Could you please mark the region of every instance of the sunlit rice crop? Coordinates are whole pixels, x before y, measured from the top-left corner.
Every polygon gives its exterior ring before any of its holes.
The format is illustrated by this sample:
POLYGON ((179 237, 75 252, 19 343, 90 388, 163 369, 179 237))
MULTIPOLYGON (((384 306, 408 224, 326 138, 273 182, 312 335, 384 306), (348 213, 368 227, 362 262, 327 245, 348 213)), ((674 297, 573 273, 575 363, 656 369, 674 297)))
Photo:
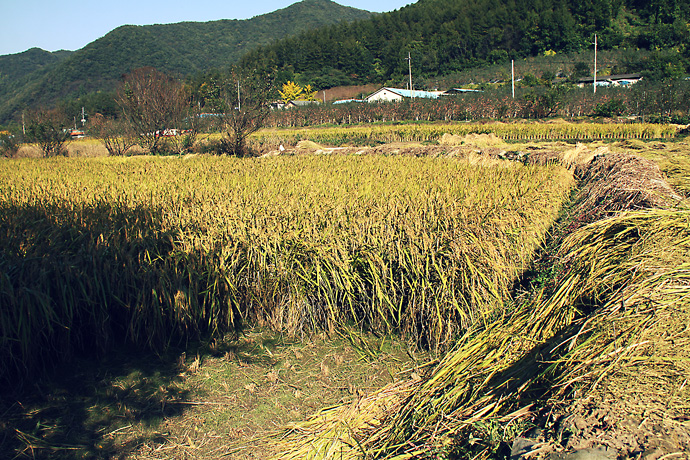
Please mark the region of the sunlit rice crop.
MULTIPOLYGON (((561 281, 552 293, 537 289, 532 299, 518 307, 512 314, 464 335, 423 380, 392 384, 360 401, 322 411, 308 421, 292 425, 280 444, 279 458, 385 458, 389 459, 432 458, 462 448, 474 458, 490 458, 494 444, 488 439, 490 426, 500 427, 499 440, 510 442, 508 425, 531 415, 548 400, 560 400, 576 391, 585 395, 612 374, 646 371, 655 376, 663 369, 677 378, 687 371, 687 351, 680 349, 677 358, 660 355, 654 342, 655 334, 670 335, 670 341, 688 342, 687 327, 690 311, 690 267, 688 260, 690 241, 690 216, 687 210, 659 210, 655 209, 622 214, 587 225, 567 237, 560 251, 568 266, 561 281), (314 448, 319 448, 320 455, 309 457, 314 448)), ((683 404, 681 389, 685 386, 680 376, 679 388, 662 390, 676 404, 683 404)))
POLYGON ((16 160, 0 165, 0 296, 3 306, 0 318, 3 375, 14 375, 52 363, 56 354, 66 356, 80 350, 105 350, 112 343, 127 341, 159 349, 172 341, 233 330, 244 324, 266 324, 289 333, 336 329, 347 323, 368 330, 398 333, 431 348, 445 348, 451 339, 477 322, 491 322, 503 313, 503 303, 514 280, 528 264, 573 184, 571 174, 559 166, 527 166, 509 163, 492 167, 474 165, 452 158, 305 156, 250 160, 226 158, 131 158, 16 160))
POLYGON ((265 129, 252 136, 252 141, 258 144, 295 144, 301 140, 308 140, 327 145, 340 145, 350 143, 431 142, 437 141, 446 133, 462 136, 470 134, 493 134, 505 140, 583 140, 606 139, 650 139, 675 137, 677 128, 672 125, 641 123, 619 124, 558 122, 560 123, 440 123, 418 124, 382 124, 339 127, 326 127, 295 129, 265 129))

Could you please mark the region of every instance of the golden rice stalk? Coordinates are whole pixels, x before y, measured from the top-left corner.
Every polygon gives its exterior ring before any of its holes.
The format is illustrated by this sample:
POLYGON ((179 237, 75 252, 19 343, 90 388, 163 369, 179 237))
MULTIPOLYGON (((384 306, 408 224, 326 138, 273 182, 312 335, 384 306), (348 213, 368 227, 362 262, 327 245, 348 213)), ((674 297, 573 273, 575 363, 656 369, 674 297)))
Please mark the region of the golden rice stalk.
MULTIPOLYGON (((638 335, 655 322, 660 315, 680 309, 687 311, 690 300, 690 213, 686 211, 652 210, 619 215, 579 229, 563 245, 563 258, 569 265, 557 289, 551 294, 539 293, 532 302, 526 303, 511 316, 487 326, 484 330, 466 334, 453 351, 446 355, 427 379, 417 383, 414 390, 405 392, 406 401, 388 412, 388 416, 353 441, 349 439, 337 454, 352 458, 376 457, 394 459, 430 457, 452 444, 451 440, 490 420, 507 420, 512 413, 526 414, 524 395, 538 396, 534 403, 544 402, 549 398, 563 396, 579 384, 581 389, 592 388, 608 373, 642 348, 638 335)), ((340 421, 345 427, 358 417, 342 408, 349 418, 340 421)), ((309 440, 301 440, 299 446, 308 445, 309 440)), ((488 450, 477 453, 484 457, 488 450)), ((383 391, 396 391, 393 387, 383 391)))
POLYGON ((0 167, 0 232, 5 235, 0 244, 0 287, 8 308, 0 313, 5 333, 0 338, 4 357, 19 367, 57 351, 67 356, 80 348, 97 349, 115 341, 128 341, 154 348, 164 347, 169 341, 232 330, 242 323, 269 325, 293 335, 318 329, 332 331, 347 323, 383 333, 398 333, 440 351, 477 322, 489 324, 503 314, 505 298, 516 277, 526 268, 573 186, 572 174, 559 166, 475 165, 453 158, 304 156, 246 160, 230 158, 130 158, 25 160, 0 167))
POLYGON ((379 391, 346 404, 324 409, 305 422, 293 423, 286 427, 286 431, 276 444, 276 451, 281 453, 274 458, 282 460, 299 459, 354 459, 366 457, 367 453, 359 441, 366 432, 380 428, 383 420, 389 414, 397 410, 418 384, 418 378, 392 384, 379 391))

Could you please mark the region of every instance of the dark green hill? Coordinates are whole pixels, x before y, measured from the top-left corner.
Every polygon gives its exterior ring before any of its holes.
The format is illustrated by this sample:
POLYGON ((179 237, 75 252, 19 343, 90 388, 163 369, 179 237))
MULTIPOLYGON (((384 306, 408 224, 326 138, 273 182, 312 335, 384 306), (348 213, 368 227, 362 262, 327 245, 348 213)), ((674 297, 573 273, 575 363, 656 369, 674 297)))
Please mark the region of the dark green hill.
POLYGON ((7 82, 14 81, 22 78, 34 72, 44 69, 49 66, 69 57, 73 53, 69 51, 60 51, 52 53, 38 48, 33 48, 24 52, 15 54, 0 56, 0 86, 7 82))
POLYGON ((18 110, 34 104, 51 104, 61 99, 78 97, 92 92, 111 90, 122 75, 142 66, 152 66, 166 73, 183 77, 197 72, 226 67, 235 63, 248 50, 300 32, 321 26, 371 17, 372 13, 340 5, 329 0, 304 0, 286 8, 246 20, 223 20, 208 22, 189 22, 161 25, 140 26, 124 25, 68 56, 35 49, 16 55, 0 56, 0 123, 6 122, 18 110))
MULTIPOLYGON (((24 97, 24 104, 28 104, 40 80, 45 77, 47 73, 61 62, 69 58, 74 53, 64 50, 52 53, 38 48, 33 48, 21 53, 0 56, 0 113, 7 114, 14 112, 20 106, 17 101, 19 95, 28 95, 29 98, 24 97)), ((0 115, 0 124, 4 117, 0 115)))
POLYGON ((344 76, 349 84, 392 81, 403 82, 408 72, 408 51, 411 55, 415 76, 434 77, 492 63, 509 63, 510 59, 557 53, 572 53, 591 48, 596 33, 600 49, 668 50, 671 55, 652 63, 675 66, 682 72, 687 70, 690 54, 689 40, 690 4, 682 0, 428 0, 420 0, 415 4, 367 20, 309 31, 251 51, 242 60, 243 65, 253 68, 260 66, 274 67, 299 74, 320 88, 328 87, 331 83, 340 84, 344 76))

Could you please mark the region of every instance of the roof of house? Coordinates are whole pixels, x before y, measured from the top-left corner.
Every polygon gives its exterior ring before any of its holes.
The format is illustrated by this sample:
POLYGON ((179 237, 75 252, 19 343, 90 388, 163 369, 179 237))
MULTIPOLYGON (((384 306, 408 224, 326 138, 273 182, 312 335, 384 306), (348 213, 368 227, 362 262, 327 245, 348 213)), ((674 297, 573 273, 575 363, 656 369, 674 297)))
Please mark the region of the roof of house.
MULTIPOLYGON (((609 81, 632 80, 638 80, 642 78, 640 74, 635 73, 631 74, 621 74, 615 75, 597 76, 597 81, 609 81)), ((578 80, 579 83, 593 83, 595 77, 586 77, 578 80)))
POLYGON ((474 89, 456 88, 452 88, 442 93, 447 95, 459 93, 474 93, 483 92, 482 90, 474 89))
POLYGON ((301 100, 293 100, 288 102, 288 104, 296 106, 306 106, 314 104, 319 104, 319 101, 313 100, 315 101, 301 100))
POLYGON ((364 102, 363 100, 359 99, 342 99, 344 100, 339 100, 333 101, 333 104, 343 104, 352 102, 356 102, 359 103, 364 102))

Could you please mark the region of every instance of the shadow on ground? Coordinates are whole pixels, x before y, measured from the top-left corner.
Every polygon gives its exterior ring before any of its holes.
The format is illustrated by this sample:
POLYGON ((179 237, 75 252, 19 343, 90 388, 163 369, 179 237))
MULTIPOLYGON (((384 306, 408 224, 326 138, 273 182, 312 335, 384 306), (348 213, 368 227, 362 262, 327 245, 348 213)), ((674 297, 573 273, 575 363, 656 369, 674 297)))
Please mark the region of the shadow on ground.
POLYGON ((170 351, 165 356, 143 353, 139 350, 121 348, 100 359, 78 359, 53 374, 19 388, 5 390, 0 400, 0 451, 9 458, 118 458, 137 448, 141 443, 164 439, 164 434, 152 430, 147 435, 122 441, 118 433, 135 424, 144 424, 154 428, 162 418, 178 415, 184 410, 183 402, 188 398, 189 390, 182 388, 184 375, 181 371, 180 352, 170 351))

